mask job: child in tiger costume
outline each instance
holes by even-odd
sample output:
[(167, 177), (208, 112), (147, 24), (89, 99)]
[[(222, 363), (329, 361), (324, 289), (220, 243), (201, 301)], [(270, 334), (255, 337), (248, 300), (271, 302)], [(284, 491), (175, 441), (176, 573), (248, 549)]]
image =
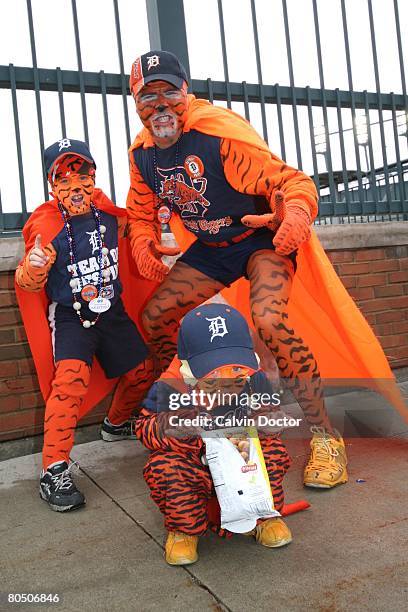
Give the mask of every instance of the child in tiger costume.
[[(111, 441), (135, 436), (130, 418), (151, 383), (152, 365), (146, 346), (135, 325), (126, 312), (121, 298), (122, 288), (118, 273), (119, 246), (122, 242), (127, 222), (126, 211), (115, 206), (101, 190), (95, 188), (95, 163), (85, 142), (65, 138), (47, 148), (44, 153), (45, 166), (54, 199), (38, 207), (32, 214), (23, 231), (26, 247), (26, 255), (16, 271), (17, 292), (26, 328), (39, 374), (46, 356), (39, 359), (34, 327), (40, 326), (43, 315), (39, 307), (32, 322), (30, 317), (36, 309), (36, 301), (26, 304), (30, 294), (43, 299), (43, 306), (47, 307), (55, 368), (46, 404), (44, 423), (43, 468), (40, 479), (40, 494), (53, 510), (61, 512), (76, 509), (85, 503), (84, 495), (77, 489), (72, 477), (69, 461), (78, 417), (84, 413), (84, 405), (88, 394), (92, 369), (102, 368), (104, 375), (95, 378), (93, 387), (103, 386), (103, 380), (114, 381), (119, 378), (110, 408), (102, 426), (102, 438)], [(43, 345), (47, 345), (46, 331), (38, 340)], [(99, 363), (92, 368), (95, 355)]]
[[(172, 394), (202, 389), (209, 393), (219, 391), (232, 394), (273, 393), (265, 374), (260, 370), (247, 323), (237, 310), (225, 304), (206, 304), (189, 312), (182, 321), (178, 338), (178, 353), (167, 370), (150, 390), (136, 421), (136, 431), (140, 441), (152, 452), (144, 469), (144, 478), (151, 491), (151, 496), (164, 516), (164, 523), (168, 533), (165, 549), (165, 559), (169, 565), (184, 565), (193, 563), (198, 560), (197, 549), (199, 537), (210, 528), (223, 536), (231, 534), (221, 528), (214, 507), (218, 508), (210, 472), (205, 460), (205, 440), (194, 429), (178, 431), (169, 418), (175, 415), (192, 417), (202, 413), (207, 417), (225, 414), (221, 405), (213, 406), (210, 412), (203, 406), (183, 408), (173, 411), (170, 402)], [(275, 509), (282, 511), (284, 498), (282, 484), (283, 478), (290, 464), (290, 458), (278, 434), (260, 434), (260, 441), (271, 486)], [(288, 544), (292, 539), (291, 532), (282, 519), (274, 517), (259, 522), (251, 534), (262, 545), (275, 548)], [(230, 416), (231, 405), (227, 409)]]
[[(141, 275), (160, 284), (143, 313), (143, 323), (163, 371), (176, 353), (176, 339), (179, 321), (190, 310), (243, 277), (249, 279), (251, 312), (247, 309), (247, 318), (252, 317), (256, 330), (275, 358), (280, 372), (301, 406), (313, 433), (311, 456), (304, 473), (304, 484), (313, 487), (330, 488), (347, 481), (346, 454), (342, 438), (332, 427), (325, 408), (318, 365), (311, 350), (289, 318), (288, 305), (297, 268), (297, 252), (311, 235), (310, 227), (317, 213), (317, 195), (313, 181), (303, 173), (290, 167), (270, 152), (267, 146), (246, 121), (231, 111), (214, 106), (187, 93), (187, 74), (174, 54), (164, 51), (152, 51), (136, 59), (131, 68), (130, 89), (136, 103), (136, 109), (144, 126), (129, 151), (131, 184), (127, 201), (132, 252)], [(181, 251), (160, 245), (162, 223), (169, 223), (179, 243), (185, 250), (171, 270), (161, 261), (162, 254), (175, 255)], [(237, 292), (235, 303), (245, 313), (245, 298)]]

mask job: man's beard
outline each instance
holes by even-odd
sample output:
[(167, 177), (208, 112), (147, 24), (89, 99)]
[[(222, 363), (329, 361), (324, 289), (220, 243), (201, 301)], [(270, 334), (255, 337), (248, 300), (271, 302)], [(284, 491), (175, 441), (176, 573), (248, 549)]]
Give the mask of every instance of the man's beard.
[(178, 130), (178, 126), (172, 127), (153, 127), (152, 125), (152, 131), (155, 137), (163, 139), (174, 138), (177, 134)]

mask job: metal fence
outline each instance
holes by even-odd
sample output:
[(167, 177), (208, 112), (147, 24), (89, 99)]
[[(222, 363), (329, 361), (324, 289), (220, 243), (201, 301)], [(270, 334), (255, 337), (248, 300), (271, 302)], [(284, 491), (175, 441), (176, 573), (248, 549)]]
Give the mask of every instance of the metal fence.
[[(275, 132), (271, 149), (289, 163), (302, 169), (313, 177), (320, 194), (319, 223), (336, 223), (408, 218), (407, 171), (408, 107), (404, 63), (403, 38), (399, 14), (403, 0), (387, 0), (393, 21), (396, 53), (391, 67), (399, 73), (400, 93), (381, 91), (374, 0), (358, 0), (366, 4), (370, 45), (363, 53), (371, 55), (375, 86), (371, 92), (354, 90), (349, 31), (349, 5), (346, 0), (330, 0), (340, 13), (343, 47), (342, 54), (347, 72), (347, 87), (330, 89), (325, 86), (324, 56), (319, 18), (321, 5), (318, 0), (269, 0), (261, 6), (262, 0), (236, 0), (236, 7), (246, 7), (250, 12), (250, 24), (257, 77), (254, 82), (231, 81), (225, 5), (230, 0), (206, 0), (207, 7), (215, 9), (218, 22), (215, 29), (221, 51), (223, 79), (196, 78), (192, 69), (191, 91), (197, 96), (241, 111), (250, 121), (258, 124), (266, 141)], [(28, 217), (30, 208), (27, 201), (27, 167), (23, 155), (24, 141), (20, 128), (22, 116), (19, 104), (19, 91), (28, 90), (35, 95), (35, 111), (28, 119), (36, 145), (37, 167), (42, 168), (41, 153), (46, 144), (44, 134), (44, 97), (48, 91), (58, 96), (59, 128), (52, 141), (67, 135), (67, 96), (74, 93), (81, 105), (74, 110), (70, 104), (69, 113), (80, 112), (84, 140), (90, 143), (89, 104), (90, 95), (97, 95), (102, 105), (102, 128), (106, 159), (106, 173), (111, 197), (116, 202), (118, 165), (112, 152), (112, 128), (115, 135), (120, 112), (123, 135), (122, 173), (124, 168), (126, 150), (135, 134), (129, 114), (135, 112), (130, 105), (128, 83), (122, 41), (122, 30), (132, 25), (121, 21), (121, 0), (110, 0), (113, 17), (112, 35), (116, 42), (119, 71), (113, 72), (84, 70), (78, 11), (79, 3), (96, 6), (95, 0), (69, 0), (76, 54), (76, 69), (46, 68), (37, 64), (37, 44), (33, 15), (33, 0), (25, 0), (32, 66), (0, 65), (0, 89), (9, 91), (14, 125), (13, 142), (3, 142), (2, 155), (14, 148), (16, 152), (20, 200), (12, 210), (2, 200), (4, 175), (0, 184), (0, 232), (18, 231)], [(146, 0), (143, 17), (147, 21), (150, 47), (171, 50), (179, 56), (190, 74), (191, 53), (196, 44), (211, 45), (211, 41), (200, 42), (192, 31), (193, 4), (188, 0)], [(290, 18), (290, 3), (301, 2), (309, 8), (312, 19), (318, 78), (317, 86), (300, 86), (295, 82), (293, 54), (293, 26), (296, 20)], [(280, 61), (287, 61), (288, 83), (264, 83), (263, 72), (266, 52), (262, 48), (259, 31), (259, 12), (268, 10), (268, 6), (279, 7), (282, 19), (281, 28), (286, 46)], [(197, 12), (198, 28), (206, 25), (206, 5)], [(44, 198), (48, 199), (47, 179), (42, 169), (42, 188)], [(112, 98), (121, 101), (121, 111), (116, 104), (114, 113), (109, 109)], [(288, 133), (294, 142), (292, 155), (288, 151)], [(4, 3), (0, 11), (12, 10), (9, 3)], [(137, 4), (139, 20), (141, 8), (140, 0)]]

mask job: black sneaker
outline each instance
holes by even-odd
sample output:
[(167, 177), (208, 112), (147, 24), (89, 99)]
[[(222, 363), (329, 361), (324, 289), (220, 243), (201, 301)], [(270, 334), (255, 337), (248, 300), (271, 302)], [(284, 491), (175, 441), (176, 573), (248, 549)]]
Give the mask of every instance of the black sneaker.
[(67, 462), (59, 462), (46, 470), (41, 472), (40, 485), (40, 495), (42, 499), (46, 501), (52, 510), (62, 512), (73, 510), (84, 505), (85, 501), (84, 495), (77, 489), (72, 479), (71, 471), (73, 467), (78, 465), (73, 462), (69, 467)]
[(101, 429), (101, 436), (103, 440), (109, 442), (127, 439), (137, 439), (135, 431), (135, 419), (131, 419), (127, 421), (120, 425), (116, 426), (110, 423), (107, 417), (105, 417)]

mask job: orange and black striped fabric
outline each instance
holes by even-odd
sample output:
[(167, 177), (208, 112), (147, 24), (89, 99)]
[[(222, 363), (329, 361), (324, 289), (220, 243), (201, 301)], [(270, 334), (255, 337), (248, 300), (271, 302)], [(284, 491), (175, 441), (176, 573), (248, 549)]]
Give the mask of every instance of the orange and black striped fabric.
[[(165, 528), (170, 531), (179, 531), (192, 535), (203, 535), (209, 528), (222, 536), (227, 534), (221, 529), (219, 524), (212, 523), (208, 511), (208, 503), (216, 496), (208, 467), (203, 465), (197, 448), (192, 447), (189, 452), (179, 452), (175, 450), (159, 449), (152, 452), (143, 472), (145, 480), (150, 489), (152, 499), (158, 506), (164, 517)], [(278, 511), (282, 510), (284, 502), (283, 478), (290, 465), (290, 460), (286, 448), (278, 436), (261, 439), (261, 443), (272, 491), (275, 507)], [(160, 447), (160, 441), (156, 439), (155, 445)]]
[[(191, 435), (187, 437), (172, 437), (168, 416), (176, 414), (169, 407), (166, 401), (169, 392), (174, 390), (180, 393), (187, 390), (179, 370), (180, 361), (176, 358), (169, 368), (154, 385), (144, 401), (142, 409), (136, 421), (136, 433), (141, 442), (152, 452), (144, 469), (144, 478), (150, 489), (152, 498), (164, 515), (165, 527), (169, 530), (176, 530), (193, 535), (202, 535), (209, 528), (221, 535), (225, 535), (219, 524), (215, 524), (207, 505), (214, 503), (215, 494), (209, 469), (202, 464), (201, 457), (205, 451), (205, 441), (198, 435)], [(278, 435), (267, 436), (261, 433), (260, 439), (273, 495), (275, 507), (278, 511), (282, 509), (284, 501), (283, 478), (290, 465), (291, 461), (285, 446)], [(191, 409), (178, 409), (177, 417), (192, 416)], [(255, 377), (264, 374), (259, 372)]]

